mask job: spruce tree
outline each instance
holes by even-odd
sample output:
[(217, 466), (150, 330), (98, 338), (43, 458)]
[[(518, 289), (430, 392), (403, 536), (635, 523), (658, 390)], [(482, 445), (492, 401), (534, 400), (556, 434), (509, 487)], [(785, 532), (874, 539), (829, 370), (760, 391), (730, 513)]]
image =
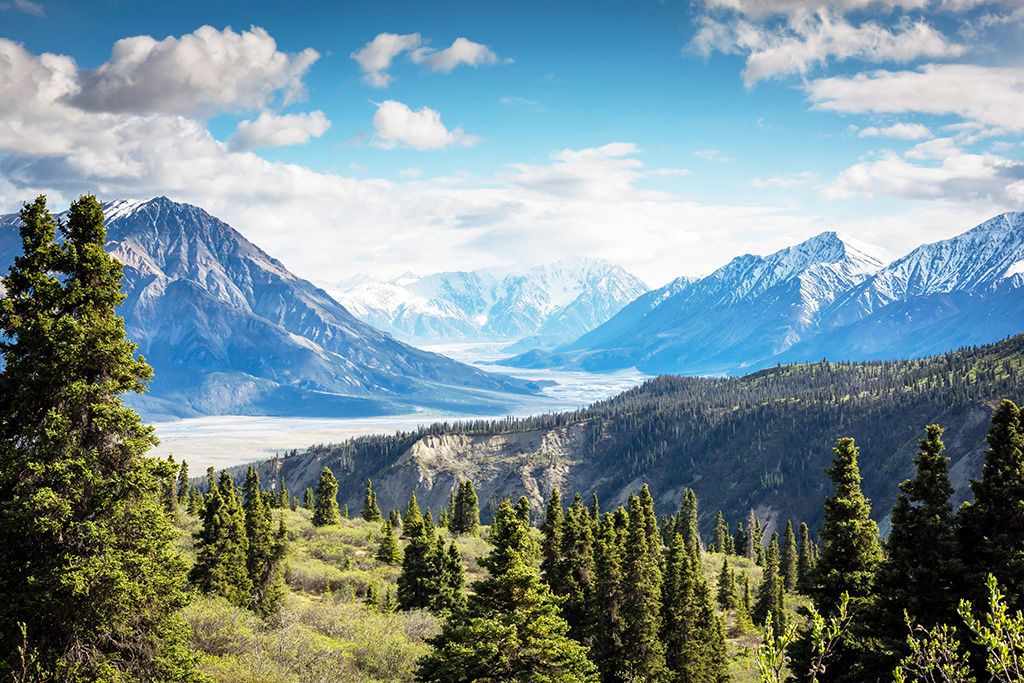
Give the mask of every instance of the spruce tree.
[(125, 394), (143, 392), (153, 372), (128, 339), (116, 310), (121, 301), (122, 266), (105, 252), (106, 234), (101, 207), (94, 197), (86, 196), (73, 203), (59, 230), (42, 196), (20, 211), (22, 251), (3, 280), (4, 297), (0, 303), (0, 351), (3, 355), (0, 395), (0, 676), (14, 667), (22, 624), (43, 677), (55, 680), (189, 680), (193, 658), (184, 645), (184, 628), (175, 613), (184, 603), (185, 563), (174, 548), (175, 533), (157, 500), (160, 481), (169, 476), (166, 463), (144, 456), (156, 442), (154, 431), (120, 400)]
[(719, 605), (723, 610), (730, 610), (736, 608), (737, 596), (737, 589), (734, 574), (730, 568), (728, 562), (727, 554), (723, 559), (722, 567), (719, 573), (716, 597)]
[(196, 536), (196, 549), (197, 557), (190, 574), (190, 582), (202, 592), (223, 597), (236, 606), (246, 608), (251, 605), (253, 588), (248, 569), (248, 538), (246, 531), (245, 514), (230, 476), (225, 470), (207, 498), (203, 518), (203, 526)]
[(784, 605), (784, 592), (783, 579), (780, 575), (779, 546), (777, 533), (771, 540), (766, 556), (761, 582), (758, 588), (752, 616), (756, 624), (763, 625), (770, 615), (773, 628), (778, 628), (780, 633), (785, 630), (786, 616)]
[(690, 558), (694, 576), (692, 596), (689, 600), (686, 619), (689, 625), (683, 651), (681, 668), (677, 671), (677, 680), (696, 683), (725, 683), (729, 682), (727, 648), (721, 620), (715, 611), (710, 589), (702, 572), (699, 568), (697, 558)]
[(646, 483), (642, 485), (641, 490), (638, 496), (644, 520), (648, 543), (648, 552), (660, 562), (662, 554), (662, 539), (655, 510), (655, 503)]
[(434, 606), (439, 586), (439, 561), (436, 555), (434, 534), (428, 534), (424, 525), (421, 523), (414, 526), (414, 532), (404, 550), (402, 569), (397, 581), (397, 598), (399, 608), (403, 610), (422, 609), (429, 609)]
[(734, 537), (734, 553), (740, 556), (746, 556), (747, 550), (748, 539), (742, 522), (738, 522), (737, 525)]
[(270, 509), (266, 505), (260, 486), (259, 475), (251, 465), (247, 471), (244, 487), (244, 509), (247, 544), (247, 570), (253, 589), (250, 607), (259, 614), (265, 617), (274, 614), (280, 605), (283, 589), (280, 564), (285, 550), (283, 529), (279, 528), (279, 533), (275, 535), (273, 528)]
[(812, 583), (813, 562), (811, 545), (809, 535), (809, 529), (807, 523), (801, 522), (799, 530), (798, 569), (798, 590), (803, 593), (808, 593)]
[(591, 623), (596, 625), (591, 651), (592, 657), (604, 680), (615, 680), (614, 676), (620, 669), (620, 653), (626, 626), (623, 617), (622, 535), (616, 527), (615, 516), (609, 512), (602, 516), (595, 540), (594, 550), (595, 584), (593, 600), (591, 606)]
[(798, 553), (792, 520), (788, 519), (781, 548), (780, 565), (780, 569), (784, 585), (786, 591), (792, 592), (796, 589), (799, 573), (798, 563), (799, 565)]
[(699, 556), (701, 551), (701, 543), (699, 535), (698, 520), (698, 506), (696, 494), (692, 489), (686, 489), (680, 513), (680, 522), (682, 526), (681, 530), (683, 534), (687, 549), (691, 554)]
[(759, 529), (759, 522), (752, 507), (749, 512), (746, 536), (745, 555), (751, 561), (756, 563), (758, 556), (758, 546), (762, 545), (761, 535)]
[(303, 502), (302, 507), (308, 510), (312, 510), (315, 506), (315, 501), (314, 492), (311, 487), (306, 487), (303, 497)]
[(719, 553), (724, 553), (727, 549), (727, 539), (729, 535), (728, 527), (724, 520), (724, 516), (721, 510), (716, 514), (713, 541), (713, 551)]
[(372, 486), (372, 481), (368, 478), (364, 493), (363, 506), (361, 514), (362, 518), (368, 522), (379, 522), (382, 518), (381, 512), (378, 506), (376, 496)]
[(661, 614), (661, 638), (665, 651), (665, 664), (674, 673), (678, 674), (684, 666), (683, 658), (690, 625), (687, 618), (694, 592), (694, 578), (692, 558), (687, 549), (683, 531), (677, 530), (670, 541), (664, 567)]
[(405, 537), (411, 537), (421, 532), (424, 528), (424, 519), (414, 491), (413, 491), (407, 504), (402, 521), (402, 535)]
[[(629, 680), (660, 681), (666, 675), (665, 648), (660, 638), (661, 624), (662, 576), (660, 568), (660, 537), (656, 529), (652, 538), (650, 527), (650, 514), (640, 495), (630, 498), (628, 522), (624, 550), (622, 614), (625, 628), (621, 650), (620, 673)], [(652, 549), (652, 544), (657, 544), (657, 550)]]
[(311, 521), (314, 526), (325, 526), (338, 524), (340, 517), (337, 498), (338, 492), (338, 482), (330, 468), (325, 466), (321, 472), (314, 498), (314, 508)]
[(1024, 609), (1024, 428), (1019, 407), (1012, 402), (1004, 399), (994, 411), (991, 426), (987, 436), (988, 448), (983, 466), (981, 479), (970, 481), (975, 500), (959, 512), (959, 538), (960, 554), (966, 566), (962, 594), (979, 600), (985, 596), (984, 577), (989, 573), (995, 576), (1011, 610)]
[(180, 506), (188, 503), (191, 493), (191, 485), (188, 474), (188, 463), (183, 460), (178, 471), (177, 486), (177, 500)]
[(441, 537), (437, 537), (432, 558), (434, 564), (433, 573), (434, 583), (430, 605), (430, 609), (436, 614), (447, 615), (461, 605), (464, 597), (462, 592), (465, 574), (460, 555), (456, 546), (452, 542), (446, 549), (444, 541)]
[(477, 533), (480, 521), (479, 502), (471, 480), (467, 479), (459, 484), (458, 492), (455, 499), (455, 513), (451, 528), (452, 532), (458, 534), (473, 534)]
[(542, 535), (541, 550), (541, 570), (544, 578), (555, 594), (563, 594), (563, 590), (558, 573), (561, 556), (563, 513), (560, 491), (556, 484), (552, 489), (546, 508), (545, 518), (541, 528)]
[(871, 595), (875, 573), (882, 558), (877, 526), (870, 516), (870, 504), (861, 489), (858, 462), (858, 450), (852, 438), (841, 438), (835, 443), (833, 464), (828, 473), (834, 487), (834, 495), (825, 501), (820, 553), (815, 571), (812, 597), (820, 612), (829, 613), (839, 604), (841, 593), (848, 592), (852, 599)]
[(596, 669), (587, 657), (587, 649), (568, 636), (568, 626), (560, 614), (557, 600), (539, 576), (532, 559), (538, 552), (527, 527), (506, 499), (498, 508), (491, 529), (492, 551), (480, 561), (490, 576), (475, 583), (467, 606), (445, 622), (441, 633), (429, 641), (433, 650), (420, 661), (416, 680), (434, 683), (498, 680), (573, 683), (598, 681)]
[(886, 544), (887, 554), (877, 576), (877, 632), (888, 641), (888, 648), (892, 653), (884, 663), (884, 669), (891, 670), (906, 652), (906, 634), (905, 613), (926, 630), (941, 624), (956, 623), (957, 615), (952, 583), (959, 572), (953, 565), (954, 547), (953, 515), (950, 499), (954, 491), (948, 475), (948, 461), (941, 438), (943, 429), (934, 424), (927, 427), (915, 459), (916, 477), (899, 484), (900, 492), (893, 509), (890, 534)]
[(402, 561), (402, 552), (396, 539), (390, 519), (386, 519), (383, 524), (376, 554), (376, 559), (388, 565), (400, 565)]
[(590, 513), (578, 494), (566, 512), (562, 534), (562, 544), (559, 563), (556, 573), (559, 578), (559, 595), (563, 598), (562, 611), (570, 627), (570, 636), (588, 646), (596, 624), (592, 622), (590, 606), (593, 599), (594, 583), (593, 532)]

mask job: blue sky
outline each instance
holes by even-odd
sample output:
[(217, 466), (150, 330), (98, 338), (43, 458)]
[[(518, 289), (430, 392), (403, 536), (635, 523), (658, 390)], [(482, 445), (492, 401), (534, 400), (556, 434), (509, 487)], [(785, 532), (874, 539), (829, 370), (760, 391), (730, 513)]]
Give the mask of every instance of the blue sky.
[(607, 257), (657, 285), (678, 275), (706, 272), (741, 252), (763, 253), (835, 227), (898, 255), (916, 244), (959, 233), (992, 214), (1024, 205), (1024, 5), (1018, 0), (724, 0), (691, 2), (498, 3), (158, 3), (0, 0), (0, 211), (44, 191), (58, 206), (85, 190), (106, 198), (166, 195), (200, 205), (228, 221), (300, 274), (322, 281), (342, 280), (359, 271), (379, 275), (543, 261), (578, 255)]

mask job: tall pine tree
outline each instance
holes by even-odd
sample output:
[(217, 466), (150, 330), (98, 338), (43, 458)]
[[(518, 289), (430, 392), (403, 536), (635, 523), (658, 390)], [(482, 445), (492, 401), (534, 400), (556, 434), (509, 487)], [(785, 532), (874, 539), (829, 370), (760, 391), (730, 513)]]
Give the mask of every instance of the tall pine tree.
[(379, 522), (383, 518), (379, 507), (377, 503), (376, 495), (373, 489), (372, 481), (368, 479), (365, 486), (363, 504), (361, 515), (364, 520), (370, 522)]
[[(624, 553), (622, 614), (625, 628), (623, 635), (619, 673), (629, 680), (660, 681), (666, 676), (665, 647), (661, 640), (662, 576), (660, 565), (660, 536), (655, 522), (653, 537), (651, 533), (650, 513), (641, 495), (630, 498)], [(648, 491), (646, 485), (641, 493)]]
[(312, 516), (312, 522), (314, 526), (325, 526), (338, 524), (340, 520), (340, 515), (337, 498), (338, 492), (338, 482), (330, 468), (325, 466), (322, 471), (319, 479), (314, 498), (314, 508)]
[(174, 549), (175, 532), (156, 498), (160, 482), (172, 474), (165, 463), (144, 456), (156, 440), (153, 432), (119, 397), (144, 391), (153, 372), (125, 335), (124, 325), (116, 310), (121, 301), (122, 265), (105, 252), (106, 234), (101, 206), (94, 197), (86, 196), (73, 203), (60, 231), (42, 196), (22, 210), (20, 232), (23, 254), (17, 257), (3, 281), (5, 296), (0, 303), (0, 349), (3, 355), (0, 391), (0, 676), (15, 662), (23, 624), (34, 656), (48, 678), (60, 680), (96, 680), (102, 677), (130, 680), (186, 680), (193, 663), (183, 643), (184, 629), (175, 615), (184, 602), (185, 563)]

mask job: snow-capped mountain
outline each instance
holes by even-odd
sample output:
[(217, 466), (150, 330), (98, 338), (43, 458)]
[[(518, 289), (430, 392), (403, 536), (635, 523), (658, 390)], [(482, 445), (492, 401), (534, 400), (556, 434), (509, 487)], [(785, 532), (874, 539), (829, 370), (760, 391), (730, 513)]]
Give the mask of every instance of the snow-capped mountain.
[[(151, 390), (138, 404), (150, 417), (222, 414), (366, 415), (408, 410), (424, 406), (490, 410), (507, 403), (507, 392), (527, 392), (536, 388), (526, 382), (483, 372), (445, 357), (410, 347), (354, 317), (324, 291), (295, 275), (231, 227), (197, 207), (160, 198), (144, 201), (115, 201), (104, 205), (108, 235), (108, 250), (124, 264), (126, 301), (121, 308), (128, 334), (156, 371)], [(6, 268), (20, 250), (15, 218), (0, 218), (0, 267)]]
[(401, 338), (418, 342), (446, 340), (476, 340), (519, 341), (530, 348), (555, 345), (575, 338), (609, 319), (627, 303), (646, 292), (646, 285), (619, 267), (602, 260), (574, 258), (525, 269), (444, 272), (421, 277), (407, 274), (389, 281), (361, 281), (347, 287), (328, 287), (354, 315)]
[(817, 324), (821, 311), (843, 294), (883, 267), (886, 257), (880, 250), (832, 232), (826, 232), (767, 256), (741, 255), (703, 279), (693, 281), (681, 279), (634, 302), (602, 326), (549, 354), (531, 353), (512, 359), (508, 364), (534, 367), (567, 365), (596, 371), (634, 366), (649, 372), (680, 371), (699, 373), (720, 373), (752, 365), (788, 349)]
[(966, 345), (989, 343), (1024, 330), (1024, 211), (1001, 214), (954, 238), (921, 246), (885, 266), (888, 257), (872, 248), (831, 231), (765, 257), (743, 255), (707, 277), (695, 282), (672, 283), (670, 293), (657, 290), (636, 300), (602, 326), (554, 351), (522, 354), (503, 363), (528, 367), (566, 367), (602, 370), (634, 366), (650, 372), (735, 373), (785, 362), (906, 358), (944, 352)]

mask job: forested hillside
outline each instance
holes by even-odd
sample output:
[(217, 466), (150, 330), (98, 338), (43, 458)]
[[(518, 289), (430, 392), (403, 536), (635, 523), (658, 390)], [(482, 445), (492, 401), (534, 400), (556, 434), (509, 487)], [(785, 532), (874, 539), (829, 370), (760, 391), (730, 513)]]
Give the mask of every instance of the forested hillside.
[(752, 507), (770, 521), (792, 517), (818, 524), (827, 487), (825, 473), (834, 440), (841, 436), (853, 436), (861, 447), (865, 489), (882, 523), (896, 496), (896, 484), (911, 474), (913, 453), (923, 425), (935, 422), (944, 426), (957, 502), (968, 497), (967, 479), (978, 472), (991, 408), (999, 398), (1021, 399), (1024, 394), (1024, 335), (997, 343), (919, 360), (849, 364), (822, 363), (776, 367), (738, 378), (659, 377), (616, 397), (576, 412), (499, 421), (437, 424), (418, 432), (359, 438), (332, 445), (319, 445), (261, 465), (263, 477), (282, 477), (293, 492), (312, 486), (325, 464), (339, 476), (342, 502), (357, 505), (365, 479), (374, 479), (383, 505), (397, 508), (411, 489), (433, 510), (445, 504), (456, 480), (470, 477), (477, 483), (486, 516), (500, 497), (525, 495), (537, 506), (553, 484), (620, 505), (642, 480), (650, 483), (663, 515), (677, 509), (684, 487), (695, 488), (705, 512), (700, 526), (709, 531), (712, 514), (721, 508), (730, 518), (740, 518)]

